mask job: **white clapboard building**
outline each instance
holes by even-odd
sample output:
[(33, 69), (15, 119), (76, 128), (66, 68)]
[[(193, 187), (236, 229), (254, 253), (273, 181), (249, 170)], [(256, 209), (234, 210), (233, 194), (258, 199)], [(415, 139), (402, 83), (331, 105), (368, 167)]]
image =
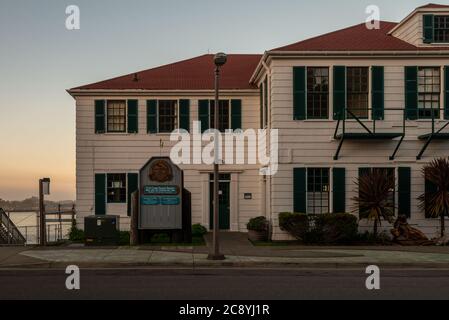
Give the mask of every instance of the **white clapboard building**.
[[(246, 232), (246, 224), (251, 217), (266, 216), (273, 224), (273, 239), (278, 240), (288, 237), (278, 228), (278, 214), (282, 212), (326, 213), (351, 212), (358, 215), (352, 200), (356, 193), (355, 181), (360, 173), (371, 168), (388, 168), (397, 181), (394, 193), (397, 213), (409, 215), (411, 222), (431, 237), (438, 233), (439, 219), (430, 219), (418, 207), (417, 197), (431, 186), (424, 179), (421, 172), (423, 165), (436, 157), (449, 156), (449, 105), (449, 6), (430, 4), (416, 9), (400, 23), (380, 22), (379, 28), (368, 28), (365, 23), (296, 43), (267, 51), (262, 55), (230, 54), (222, 71), (220, 112), (219, 117), (220, 129), (278, 129), (279, 164), (277, 173), (271, 176), (260, 175), (261, 164), (225, 164), (221, 166), (220, 185), (220, 227), (225, 230)], [(213, 120), (214, 76), (213, 55), (204, 55), (187, 60), (75, 88), (68, 91), (76, 101), (76, 138), (77, 214), (78, 224), (82, 229), (84, 217), (90, 215), (121, 215), (121, 228), (129, 229), (130, 194), (138, 188), (138, 171), (152, 156), (170, 156), (171, 147), (177, 143), (170, 141), (170, 133), (179, 128), (192, 131), (194, 121), (201, 121), (203, 130), (209, 128)], [(193, 223), (200, 223), (210, 229), (212, 165), (203, 164), (184, 164), (185, 187), (192, 193)], [(362, 228), (369, 223), (361, 221)]]

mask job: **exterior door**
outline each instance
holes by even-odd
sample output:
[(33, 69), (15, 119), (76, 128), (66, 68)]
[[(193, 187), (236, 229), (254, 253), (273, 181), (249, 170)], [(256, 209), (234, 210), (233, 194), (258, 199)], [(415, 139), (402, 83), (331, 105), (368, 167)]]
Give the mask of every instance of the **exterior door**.
[[(219, 226), (220, 230), (230, 230), (230, 174), (220, 174), (219, 189)], [(213, 174), (210, 175), (211, 180), (210, 185), (210, 229), (213, 230), (213, 193), (214, 187), (213, 178)]]

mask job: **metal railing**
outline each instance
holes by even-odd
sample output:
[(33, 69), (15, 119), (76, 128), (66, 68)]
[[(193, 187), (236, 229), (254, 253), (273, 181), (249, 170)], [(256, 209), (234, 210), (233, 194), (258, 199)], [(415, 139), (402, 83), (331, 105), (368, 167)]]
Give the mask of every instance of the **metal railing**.
[(26, 243), (26, 239), (18, 229), (4, 210), (0, 208), (0, 226), (2, 229), (2, 235), (7, 238), (2, 240), (7, 243), (5, 244), (24, 244)]
[[(426, 139), (426, 142), (420, 151), (417, 157), (417, 160), (421, 160), (425, 152), (432, 141), (436, 137), (442, 136), (444, 131), (449, 125), (449, 120), (442, 117), (442, 111), (447, 112), (442, 108), (429, 108), (431, 114), (430, 117), (420, 117), (418, 109), (417, 112), (414, 116), (422, 122), (426, 120), (431, 121), (431, 132), (419, 137), (422, 140)], [(436, 127), (436, 121), (447, 121), (442, 127), (437, 130)], [(438, 115), (438, 117), (435, 116)]]
[[(378, 124), (379, 122), (383, 124), (388, 122), (392, 122), (397, 123), (401, 122), (402, 130), (402, 135), (405, 135), (406, 129), (406, 123), (407, 117), (405, 108), (384, 108), (382, 114), (375, 112), (380, 112), (380, 110), (371, 108), (355, 109), (353, 108), (349, 109), (346, 107), (340, 111), (336, 113), (337, 119), (337, 126), (334, 134), (334, 138), (337, 138), (341, 125), (342, 127), (342, 134), (348, 133), (348, 127), (347, 122), (349, 121), (352, 123), (356, 122), (366, 133), (374, 135), (379, 132), (377, 123)], [(396, 111), (401, 116), (400, 120), (389, 119), (385, 120), (385, 113), (389, 113), (387, 112)], [(382, 130), (386, 131), (386, 128), (382, 128)], [(392, 125), (388, 130), (393, 128)], [(366, 117), (365, 114), (361, 115), (362, 113), (366, 113)]]
[[(3, 214), (0, 214), (0, 243), (5, 244), (19, 244), (26, 245), (39, 243), (40, 231), (39, 233), (40, 227), (39, 212), (31, 209), (16, 209), (5, 212), (3, 209)], [(76, 214), (74, 206), (66, 207), (59, 205), (56, 207), (47, 208), (51, 210), (45, 212), (46, 230), (46, 237), (47, 243), (51, 243), (68, 240), (71, 227), (72, 227), (75, 220)], [(19, 221), (12, 219), (12, 214), (22, 214), (28, 213), (31, 215)], [(21, 241), (14, 241), (12, 237), (19, 237), (20, 234), (22, 238)], [(9, 225), (13, 231), (7, 232), (7, 226), (9, 229)], [(33, 219), (33, 215), (36, 222), (31, 222)], [(13, 220), (17, 222), (17, 227), (14, 223)], [(20, 224), (31, 223), (26, 225), (22, 225)]]

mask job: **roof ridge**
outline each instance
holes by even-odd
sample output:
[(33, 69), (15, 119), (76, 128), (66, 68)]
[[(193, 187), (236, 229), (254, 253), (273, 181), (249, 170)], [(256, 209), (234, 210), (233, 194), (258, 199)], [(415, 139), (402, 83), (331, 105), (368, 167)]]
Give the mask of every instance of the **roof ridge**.
[[(324, 33), (320, 35), (309, 38), (293, 43), (273, 49), (269, 50), (270, 51), (274, 51), (287, 47), (309, 41), (321, 38), (322, 37), (328, 36), (342, 32), (359, 27), (366, 24), (366, 22), (362, 22), (357, 24), (330, 32)], [(375, 20), (380, 22), (381, 23), (398, 24), (398, 22), (394, 22), (383, 20)]]
[[(196, 60), (209, 56), (213, 57), (214, 54), (208, 53), (204, 54), (174, 62), (150, 68), (144, 69), (119, 76), (117, 76), (103, 80), (97, 81), (87, 85), (96, 85), (104, 82), (116, 80), (122, 78), (131, 77), (137, 74), (153, 71), (157, 71), (157, 70), (175, 66), (190, 62)], [(232, 53), (227, 56), (254, 56), (254, 57), (258, 56), (262, 57), (262, 54), (256, 54), (236, 53)], [(86, 86), (84, 85), (78, 86), (68, 90), (74, 90)]]

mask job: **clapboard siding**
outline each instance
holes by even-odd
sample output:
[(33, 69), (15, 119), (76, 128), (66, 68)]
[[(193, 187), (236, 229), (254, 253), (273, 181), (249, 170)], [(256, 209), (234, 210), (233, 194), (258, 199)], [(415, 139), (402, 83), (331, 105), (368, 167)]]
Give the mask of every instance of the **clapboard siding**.
[(423, 40), (424, 37), (423, 32), (423, 14), (445, 15), (449, 15), (449, 10), (443, 10), (445, 11), (432, 12), (428, 12), (424, 13), (420, 12), (416, 13), (406, 21), (398, 28), (394, 31), (392, 35), (402, 40), (412, 44), (419, 47), (439, 47), (442, 45), (437, 43), (432, 44), (424, 43)]
[[(270, 178), (270, 208), (274, 226), (273, 235), (274, 240), (289, 239), (287, 235), (278, 228), (278, 213), (293, 211), (293, 169), (300, 167), (346, 168), (346, 204), (348, 213), (354, 210), (352, 198), (356, 195), (355, 181), (360, 167), (395, 167), (404, 166), (412, 168), (412, 199), (411, 203), (412, 211), (411, 223), (417, 225), (430, 236), (434, 236), (439, 224), (437, 220), (425, 219), (423, 213), (419, 211), (417, 197), (424, 192), (424, 180), (421, 175), (422, 166), (432, 158), (449, 155), (449, 142), (433, 142), (429, 147), (422, 161), (415, 160), (424, 142), (418, 140), (417, 136), (430, 132), (430, 121), (406, 121), (406, 137), (394, 161), (390, 161), (389, 158), (397, 144), (397, 140), (377, 142), (345, 141), (338, 161), (332, 160), (339, 142), (333, 139), (337, 121), (323, 120), (297, 121), (293, 120), (293, 66), (328, 66), (330, 70), (330, 107), (329, 114), (332, 114), (333, 99), (332, 94), (332, 70), (334, 65), (357, 66), (385, 66), (385, 120), (376, 122), (378, 131), (402, 131), (403, 111), (389, 110), (387, 108), (404, 108), (404, 66), (443, 66), (448, 63), (446, 59), (389, 59), (370, 59), (332, 59), (308, 60), (273, 59), (269, 65), (271, 73), (271, 118), (270, 127), (279, 130), (279, 156), (280, 162), (278, 174)], [(347, 131), (358, 132), (364, 131), (355, 121), (347, 121)], [(368, 230), (369, 223), (361, 221), (361, 230)], [(442, 121), (436, 124), (437, 128), (446, 122)]]
[[(97, 96), (81, 96), (76, 98), (76, 143), (77, 195), (77, 222), (80, 227), (84, 227), (84, 217), (94, 213), (94, 173), (118, 173), (137, 172), (153, 156), (170, 156), (170, 149), (177, 143), (170, 141), (170, 134), (147, 134), (146, 113), (146, 101), (154, 99), (168, 100), (173, 99), (190, 99), (190, 118), (191, 122), (198, 120), (198, 99), (213, 99), (213, 97), (195, 96), (179, 96), (115, 97), (110, 99), (138, 99), (138, 134), (95, 134), (94, 107), (95, 100), (108, 98)], [(234, 172), (232, 177), (239, 182), (232, 184), (231, 190), (234, 194), (231, 216), (231, 224), (234, 231), (245, 231), (247, 222), (252, 218), (261, 214), (260, 205), (262, 197), (259, 172), (260, 165), (255, 164), (243, 167), (239, 165), (222, 165), (221, 172)], [(193, 223), (201, 223), (208, 227), (209, 213), (209, 173), (214, 169), (211, 165), (180, 165), (184, 172), (185, 186), (192, 194), (192, 215)], [(255, 93), (240, 97), (236, 96), (229, 97), (223, 96), (222, 99), (242, 99), (242, 123), (243, 129), (258, 128), (259, 122), (259, 95)], [(121, 215), (121, 228), (125, 230), (129, 229), (129, 221), (126, 204), (107, 204), (107, 214)], [(245, 200), (243, 195), (247, 192), (253, 194), (252, 200)], [(257, 149), (248, 149), (253, 154)], [(161, 150), (161, 139), (164, 145)], [(234, 150), (239, 149), (234, 144)], [(203, 142), (203, 146), (209, 143)]]

